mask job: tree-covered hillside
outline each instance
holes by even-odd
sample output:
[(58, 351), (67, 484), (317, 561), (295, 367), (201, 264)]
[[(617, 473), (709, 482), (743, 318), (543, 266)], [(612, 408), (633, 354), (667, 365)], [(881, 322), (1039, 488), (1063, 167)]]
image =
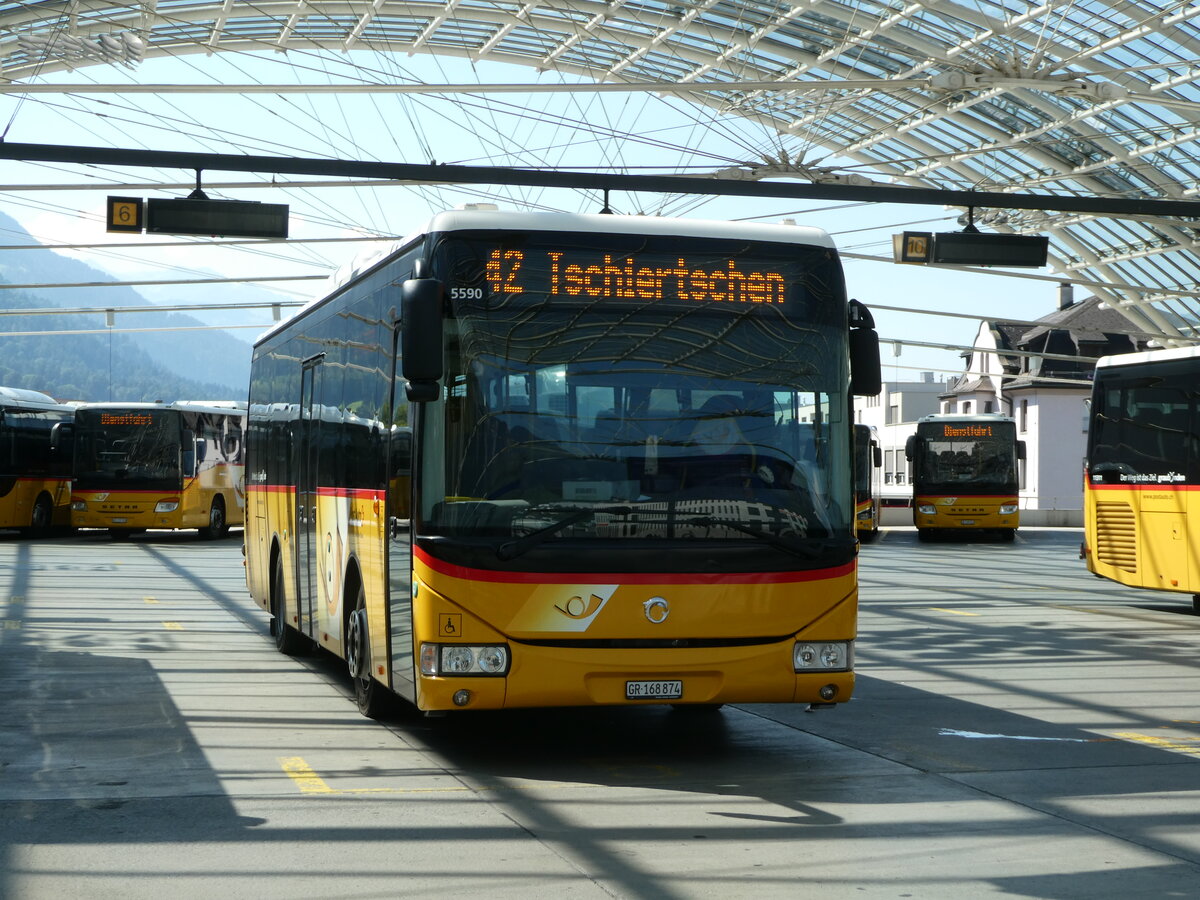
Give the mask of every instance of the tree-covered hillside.
[[(167, 370), (155, 361), (128, 336), (119, 334), (88, 334), (61, 336), (7, 336), (11, 332), (98, 328), (104, 327), (103, 316), (0, 315), (0, 385), (39, 390), (61, 400), (173, 401), (179, 399), (214, 400), (245, 400), (246, 386), (235, 387), (201, 378), (185, 378)], [(43, 299), (19, 291), (5, 290), (0, 295), (0, 302), (6, 310), (44, 307)]]
[[(5, 332), (104, 328), (103, 312), (96, 316), (0, 315), (0, 385), (39, 389), (61, 399), (102, 400), (245, 399), (251, 352), (250, 344), (220, 330), (163, 331), (122, 334), (4, 337)], [(116, 282), (111, 275), (57, 251), (45, 249), (0, 249), (0, 281), (9, 284), (66, 284)], [(32, 290), (0, 289), (0, 310), (61, 307), (79, 308), (142, 307), (153, 310), (153, 305), (128, 286), (79, 287)], [(204, 324), (199, 319), (176, 313), (147, 312), (118, 314), (116, 326), (135, 328), (188, 328)], [(17, 221), (0, 212), (0, 244), (37, 246), (36, 242)], [(220, 291), (215, 289), (206, 302), (221, 302)]]

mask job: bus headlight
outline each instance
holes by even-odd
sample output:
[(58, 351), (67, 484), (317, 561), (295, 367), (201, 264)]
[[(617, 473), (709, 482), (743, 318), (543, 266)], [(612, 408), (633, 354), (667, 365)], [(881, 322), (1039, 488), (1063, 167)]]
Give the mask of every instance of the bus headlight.
[(793, 655), (794, 671), (799, 672), (822, 671), (850, 671), (853, 663), (853, 642), (797, 642), (794, 647)]
[(71, 510), (76, 511), (87, 511), (87, 506), (86, 501), (80, 500), (73, 500), (71, 503)]
[(422, 674), (434, 676), (501, 676), (506, 675), (509, 667), (509, 648), (505, 645), (475, 645), (422, 643), (421, 647), (420, 662)]
[(154, 513), (167, 513), (176, 511), (179, 507), (179, 503), (178, 499), (172, 499), (168, 500), (162, 500), (157, 503), (154, 509)]
[(1002, 504), (999, 508), (999, 515), (1010, 515), (1016, 513), (1018, 509), (1018, 504), (1014, 503), (1007, 504)]
[(932, 515), (936, 514), (936, 509), (934, 505), (930, 504), (920, 504), (917, 508), (919, 513), (926, 515)]
[(857, 518), (861, 520), (870, 519), (873, 517), (873, 510), (867, 509), (857, 513)]

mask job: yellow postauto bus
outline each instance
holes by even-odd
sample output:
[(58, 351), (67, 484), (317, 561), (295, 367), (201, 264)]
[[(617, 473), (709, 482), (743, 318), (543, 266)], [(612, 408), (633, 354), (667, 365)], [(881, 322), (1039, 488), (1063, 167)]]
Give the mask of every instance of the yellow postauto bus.
[(219, 538), (244, 521), (244, 463), (246, 402), (227, 401), (211, 402), (179, 401), (172, 403), (99, 403), (79, 405), (74, 416), (76, 433), (71, 523), (74, 528), (104, 528), (117, 537), (152, 529), (198, 529), (204, 537)]
[(253, 354), (248, 439), (246, 551), (248, 590), (270, 618), (277, 649), (290, 654), (315, 644), (345, 659), (360, 710), (376, 717), (395, 695), (428, 712), (546, 706), (671, 704), (707, 710), (735, 700), (837, 705), (852, 696), (857, 593), (851, 460), (851, 391), (879, 391), (878, 344), (867, 309), (846, 297), (839, 258), (830, 238), (816, 229), (633, 217), (468, 210), (443, 213), (381, 258), (348, 272), (327, 295), (259, 339)]
[(906, 456), (913, 464), (913, 519), (920, 539), (953, 533), (992, 532), (1009, 541), (1013, 540), (1019, 526), (1018, 461), (1024, 458), (1024, 442), (1016, 440), (1015, 421), (999, 414), (958, 415), (939, 414), (918, 419), (916, 433), (906, 441)]
[(856, 532), (860, 541), (871, 542), (879, 538), (882, 503), (881, 493), (882, 452), (875, 428), (864, 424), (854, 424), (854, 466), (855, 522)]
[(1200, 451), (1197, 445), (1200, 423), (1196, 386), (1200, 378), (1200, 348), (1183, 348), (1104, 357), (1097, 362), (1089, 413), (1088, 449), (1084, 483), (1085, 533), (1082, 554), (1091, 572), (1126, 585), (1192, 595), (1193, 608), (1200, 614)]
[(72, 434), (73, 408), (59, 403), (44, 393), (25, 389), (0, 387), (0, 528), (15, 528), (30, 536), (45, 536), (54, 526), (68, 526), (71, 494)]

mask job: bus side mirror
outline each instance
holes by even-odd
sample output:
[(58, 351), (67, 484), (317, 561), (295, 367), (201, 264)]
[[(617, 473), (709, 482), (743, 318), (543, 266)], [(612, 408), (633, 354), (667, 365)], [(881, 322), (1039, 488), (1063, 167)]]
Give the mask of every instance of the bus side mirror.
[(73, 434), (73, 424), (65, 422), (60, 422), (53, 425), (51, 429), (50, 444), (50, 450), (55, 451), (70, 447)]
[(195, 440), (195, 447), (196, 449), (195, 456), (197, 463), (203, 462), (207, 456), (207, 441), (201, 437)]
[(853, 395), (862, 396), (876, 396), (882, 391), (882, 375), (879, 348), (879, 339), (874, 327), (873, 317), (867, 307), (859, 301), (851, 299), (849, 303), (849, 321), (850, 390)]
[(905, 454), (906, 460), (911, 461), (914, 459), (916, 451), (916, 441), (917, 439), (915, 435), (912, 435), (907, 438), (905, 446)]
[(1017, 451), (1017, 458), (1021, 460), (1026, 459), (1026, 441), (1021, 440), (1016, 443)]
[(883, 463), (882, 450), (877, 444), (872, 447), (872, 460), (874, 468), (881, 468)]
[(444, 286), (439, 280), (428, 278), (407, 279), (401, 286), (401, 306), (400, 337), (401, 369), (407, 397), (411, 402), (427, 402), (435, 400), (440, 396), (439, 380), (443, 377), (443, 302)]

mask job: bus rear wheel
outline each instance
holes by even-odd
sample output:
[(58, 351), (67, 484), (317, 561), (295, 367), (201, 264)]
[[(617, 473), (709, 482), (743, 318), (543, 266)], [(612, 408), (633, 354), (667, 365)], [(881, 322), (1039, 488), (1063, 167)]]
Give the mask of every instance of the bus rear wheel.
[(50, 533), (53, 523), (53, 504), (49, 496), (41, 493), (36, 500), (31, 515), (31, 522), (28, 532), (31, 537), (44, 537)]
[(224, 499), (217, 495), (213, 501), (210, 510), (208, 526), (200, 531), (205, 539), (217, 539), (223, 537), (228, 533), (229, 527), (225, 512)]

